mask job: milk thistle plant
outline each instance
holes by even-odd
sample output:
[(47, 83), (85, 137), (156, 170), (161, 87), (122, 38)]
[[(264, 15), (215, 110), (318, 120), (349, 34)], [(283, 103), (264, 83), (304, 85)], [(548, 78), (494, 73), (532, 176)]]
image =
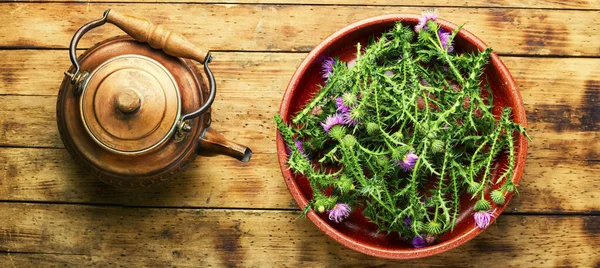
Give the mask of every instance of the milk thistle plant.
[[(356, 61), (345, 63), (336, 58), (326, 58), (322, 63), (323, 86), (310, 102), (287, 124), (278, 116), (274, 117), (281, 135), (287, 144), (289, 158), (287, 163), (292, 171), (307, 178), (315, 194), (304, 212), (312, 209), (327, 216), (333, 222), (342, 222), (358, 208), (366, 218), (377, 225), (380, 231), (397, 232), (416, 248), (434, 244), (440, 234), (452, 230), (456, 223), (460, 205), (459, 197), (466, 192), (477, 200), (473, 217), (477, 227), (486, 228), (495, 214), (491, 204), (503, 205), (506, 193), (516, 191), (516, 186), (511, 179), (514, 172), (515, 154), (514, 135), (526, 135), (524, 127), (513, 122), (510, 108), (503, 108), (497, 116), (492, 113), (493, 95), (482, 74), (491, 54), (491, 49), (476, 53), (454, 53), (453, 39), (462, 26), (452, 32), (445, 31), (435, 22), (437, 14), (426, 11), (415, 28), (405, 27), (400, 23), (364, 48), (357, 44)], [(508, 165), (500, 171), (498, 180), (492, 181), (497, 156), (503, 152), (507, 153)], [(485, 191), (491, 187), (491, 200), (486, 200)]]

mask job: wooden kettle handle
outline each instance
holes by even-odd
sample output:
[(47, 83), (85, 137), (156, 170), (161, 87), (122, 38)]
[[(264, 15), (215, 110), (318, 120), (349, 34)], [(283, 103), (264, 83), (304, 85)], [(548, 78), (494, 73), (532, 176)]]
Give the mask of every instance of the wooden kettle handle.
[(106, 21), (111, 23), (118, 27), (132, 37), (138, 41), (148, 43), (152, 48), (161, 49), (166, 53), (173, 56), (192, 59), (204, 64), (207, 56), (207, 52), (199, 48), (182, 36), (176, 33), (171, 32), (161, 25), (156, 25), (143, 18), (139, 18), (129, 15), (121, 14), (111, 9), (106, 17)]

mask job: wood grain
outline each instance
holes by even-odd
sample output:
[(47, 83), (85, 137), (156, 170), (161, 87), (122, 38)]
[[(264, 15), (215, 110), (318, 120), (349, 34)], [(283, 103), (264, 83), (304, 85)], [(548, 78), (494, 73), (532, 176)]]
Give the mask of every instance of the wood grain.
[[(373, 0), (368, 2), (368, 5), (395, 6), (411, 6), (428, 7), (432, 6), (441, 7), (495, 7), (538, 8), (569, 9), (600, 9), (600, 1), (596, 0), (575, 0), (521, 0), (517, 1), (501, 0), (426, 0), (415, 2), (409, 2), (393, 0)], [(280, 4), (291, 5), (295, 4), (328, 5), (365, 5), (365, 0), (269, 0), (167, 0), (153, 0), (149, 1), (143, 0), (130, 0), (126, 2), (136, 2), (171, 3), (175, 2), (188, 3), (210, 3), (233, 4)], [(121, 0), (89, 0), (85, 2), (124, 2)], [(45, 2), (79, 2), (76, 0), (45, 0)]]
[[(593, 113), (600, 104), (596, 103), (591, 106), (567, 106), (566, 111), (562, 108), (548, 107), (527, 105), (530, 133), (534, 138), (534, 142), (530, 144), (530, 155), (540, 158), (559, 160), (565, 158), (576, 160), (600, 160), (600, 138), (598, 114)], [(252, 150), (256, 153), (275, 153), (276, 149), (274, 145), (276, 127), (272, 118), (277, 113), (280, 98), (273, 95), (261, 97), (264, 94), (244, 94), (240, 96), (227, 95), (221, 91), (219, 96), (213, 105), (213, 126), (227, 137), (240, 144), (250, 144)], [(0, 96), (0, 135), (0, 146), (25, 147), (40, 147), (63, 148), (56, 125), (55, 112), (56, 98), (49, 96)], [(584, 114), (580, 110), (589, 110), (589, 114)]]
[[(213, 108), (214, 126), (227, 136), (243, 144), (250, 144), (256, 154), (250, 163), (243, 164), (219, 156), (214, 165), (207, 165), (208, 159), (200, 159), (174, 182), (147, 191), (133, 192), (114, 190), (81, 171), (63, 149), (30, 149), (8, 148), (0, 149), (0, 157), (2, 161), (0, 194), (4, 200), (27, 200), (61, 202), (123, 204), (141, 206), (158, 206), (296, 208), (282, 180), (275, 155), (273, 115), (277, 112), (282, 94), (290, 77), (306, 54), (290, 53), (216, 53), (213, 68), (218, 80), (218, 96)], [(530, 133), (535, 140), (530, 145), (529, 158), (523, 179), (522, 195), (511, 202), (511, 211), (557, 213), (572, 212), (593, 213), (600, 208), (595, 182), (600, 156), (600, 135), (598, 131), (598, 99), (600, 79), (599, 59), (503, 57), (518, 83), (526, 104), (530, 123)], [(0, 68), (3, 77), (0, 81), (0, 121), (0, 146), (25, 147), (63, 148), (57, 132), (55, 120), (55, 95), (64, 70), (70, 65), (65, 51), (26, 50), (22, 51), (0, 51), (0, 57), (6, 60)], [(39, 69), (45, 61), (49, 68)], [(558, 69), (562, 75), (555, 75)], [(22, 62), (32, 62), (23, 66)]]
[[(600, 45), (597, 34), (600, 23), (600, 0), (518, 0), (425, 0), (417, 2), (374, 0), (363, 6), (361, 0), (155, 0), (151, 2), (132, 0), (125, 4), (120, 0), (7, 2), (0, 0), (0, 60), (0, 238), (0, 267), (53, 267), (60, 266), (123, 267), (208, 266), (251, 267), (341, 266), (346, 267), (450, 266), (600, 267), (600, 193), (597, 186), (600, 167), (600, 60)], [(391, 13), (419, 13), (430, 6), (436, 6), (442, 17), (466, 27), (500, 53), (517, 81), (527, 109), (530, 133), (533, 137), (519, 195), (514, 197), (504, 215), (482, 235), (455, 250), (422, 260), (400, 262), (378, 259), (349, 250), (328, 238), (306, 219), (296, 219), (299, 212), (281, 177), (274, 147), (275, 127), (272, 120), (289, 79), (308, 51), (339, 28), (364, 18)], [(251, 144), (255, 154), (248, 164), (221, 156), (196, 159), (187, 170), (171, 182), (150, 189), (132, 190), (112, 188), (84, 172), (63, 148), (57, 133), (55, 114), (56, 95), (65, 70), (70, 66), (66, 49), (73, 34), (83, 24), (100, 17), (106, 8), (147, 18), (185, 36), (204, 49), (216, 51), (211, 66), (217, 78), (218, 92), (213, 109), (213, 125), (227, 137), (243, 144)], [(123, 34), (117, 27), (107, 25), (92, 31), (83, 38), (79, 48), (85, 48), (107, 38)], [(569, 57), (522, 57), (541, 55)]]
[(363, 266), (367, 264), (375, 266), (409, 265), (414, 266), (445, 266), (451, 263), (461, 267), (477, 265), (495, 267), (499, 265), (505, 266), (565, 266), (592, 267), (600, 262), (598, 233), (600, 225), (600, 217), (594, 216), (581, 217), (563, 216), (524, 216), (504, 215), (483, 234), (459, 248), (427, 259), (401, 262), (373, 258), (347, 249), (328, 238), (306, 219), (296, 219), (298, 212), (183, 209), (155, 209), (61, 205), (25, 204), (0, 204), (0, 221), (4, 223), (0, 228), (0, 251), (14, 253), (0, 257), (1, 266), (25, 265), (29, 262), (22, 257), (31, 256), (43, 263), (53, 264), (72, 263), (96, 265), (101, 266), (136, 262), (136, 266), (206, 266), (210, 264), (220, 266), (263, 267), (267, 266), (288, 267), (315, 264), (322, 266)]
[[(591, 102), (588, 97), (600, 88), (600, 58), (547, 58), (502, 56), (501, 58), (508, 67), (518, 84), (521, 94), (528, 104), (544, 103), (549, 104), (559, 104), (567, 98), (574, 101)], [(238, 93), (260, 93), (265, 92), (282, 94), (297, 66), (306, 57), (307, 53), (214, 52), (211, 67), (216, 77), (219, 93), (223, 92), (228, 95)], [(4, 61), (0, 65), (0, 95), (47, 95), (56, 96), (65, 71), (71, 66), (67, 50), (0, 50), (0, 58)]]
[[(328, 36), (342, 27), (359, 20), (378, 15), (397, 13), (420, 13), (423, 7), (341, 6), (279, 5), (237, 5), (133, 4), (111, 4), (110, 8), (123, 11), (134, 11), (134, 15), (146, 17), (155, 23), (164, 25), (174, 31), (182, 34), (201, 47), (211, 50), (277, 51), (308, 51)], [(486, 8), (437, 8), (443, 17), (458, 24), (467, 23), (467, 28), (502, 54), (600, 56), (596, 33), (600, 20), (599, 12), (574, 10), (567, 13), (559, 10)], [(104, 4), (54, 3), (15, 3), (0, 5), (0, 13), (8, 15), (0, 17), (0, 23), (5, 30), (0, 33), (0, 46), (21, 48), (36, 47), (66, 48), (75, 31), (83, 24), (101, 17), (102, 13), (108, 6)], [(89, 32), (79, 46), (87, 47), (96, 42), (121, 33), (116, 27), (106, 26)], [(64, 16), (64, 10), (68, 10), (68, 16)]]
[[(535, 140), (530, 146), (535, 157), (559, 159), (566, 156), (579, 160), (600, 160), (599, 122), (600, 100), (600, 59), (576, 58), (549, 58), (503, 57), (518, 84), (527, 109), (531, 133)], [(213, 68), (217, 78), (218, 90), (217, 99), (213, 106), (215, 127), (229, 137), (235, 137), (241, 144), (254, 144), (255, 152), (274, 153), (274, 124), (272, 118), (277, 112), (285, 88), (296, 67), (305, 55), (293, 53), (215, 53)], [(5, 59), (5, 64), (0, 65), (0, 95), (7, 94), (11, 96), (0, 96), (0, 100), (5, 105), (0, 106), (0, 145), (7, 146), (62, 147), (55, 124), (54, 105), (58, 86), (63, 77), (62, 70), (66, 70), (70, 64), (63, 51), (28, 51), (0, 51), (0, 58)], [(50, 64), (47, 69), (41, 70), (30, 66), (40, 66), (44, 61)], [(22, 62), (32, 62), (29, 66), (20, 64)], [(25, 95), (45, 95), (39, 97)]]
[[(113, 204), (134, 206), (173, 207), (267, 208), (299, 209), (289, 194), (281, 175), (275, 154), (255, 154), (249, 163), (241, 163), (227, 157), (203, 158), (197, 159), (180, 175), (171, 182), (149, 189), (130, 190), (118, 189), (104, 184), (96, 178), (84, 172), (63, 149), (0, 148), (0, 200), (105, 204)], [(600, 201), (596, 187), (599, 166), (597, 162), (549, 160), (532, 156), (528, 160), (519, 190), (521, 195), (513, 198), (507, 211), (519, 213), (577, 213), (596, 214), (600, 206)]]

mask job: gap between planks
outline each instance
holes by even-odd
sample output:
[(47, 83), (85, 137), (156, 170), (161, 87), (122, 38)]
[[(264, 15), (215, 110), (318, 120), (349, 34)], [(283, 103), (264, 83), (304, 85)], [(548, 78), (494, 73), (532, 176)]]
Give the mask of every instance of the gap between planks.
[[(568, 59), (574, 58), (575, 59), (596, 59), (600, 58), (600, 55), (574, 55), (552, 54), (541, 55), (531, 54), (521, 54), (501, 53), (497, 53), (498, 56), (503, 57), (533, 58), (545, 58), (552, 59), (554, 58), (559, 59), (563, 58)], [(217, 50), (210, 50), (210, 52), (215, 53), (254, 53), (259, 54), (263, 53), (278, 54), (304, 54), (308, 55), (312, 50), (269, 50)], [(0, 51), (25, 51), (29, 50), (42, 51), (46, 50), (53, 51), (68, 51), (68, 48), (63, 48), (28, 46), (0, 46)], [(79, 53), (83, 53), (85, 51), (90, 48), (82, 47), (76, 49)]]
[[(331, 240), (306, 219), (295, 220), (299, 212), (268, 212), (130, 209), (35, 205), (3, 205), (5, 213), (0, 217), (6, 224), (0, 228), (0, 237), (4, 243), (0, 247), (2, 251), (30, 252), (34, 251), (88, 254), (87, 260), (77, 259), (54, 259), (46, 254), (29, 263), (60, 262), (67, 261), (73, 265), (85, 261), (102, 265), (107, 260), (89, 259), (105, 257), (116, 263), (136, 259), (138, 266), (144, 258), (150, 264), (204, 266), (214, 264), (237, 266), (264, 267), (276, 261), (295, 267), (307, 262), (330, 263), (326, 266), (355, 266), (393, 264), (397, 266), (398, 262), (372, 258), (347, 249)], [(536, 267), (552, 265), (570, 265), (591, 267), (599, 262), (597, 250), (599, 243), (595, 236), (598, 232), (598, 217), (589, 216), (577, 217), (548, 216), (544, 217), (517, 216), (501, 216), (493, 225), (475, 239), (448, 253), (421, 260), (413, 260), (409, 266), (418, 265), (433, 266), (451, 263), (457, 264), (497, 264), (498, 258), (505, 257), (505, 266), (517, 266), (522, 262)], [(6, 256), (0, 263), (10, 263)]]
[[(267, 5), (160, 5), (114, 4), (115, 8), (127, 10), (135, 9), (139, 13), (144, 14), (157, 24), (163, 24), (173, 31), (177, 32), (206, 47), (219, 50), (309, 51), (317, 44), (335, 31), (358, 20), (383, 14), (400, 13), (420, 13), (423, 8), (366, 6), (289, 6)], [(439, 7), (440, 12), (445, 14), (444, 18), (459, 24), (466, 22), (468, 30), (477, 35), (498, 51), (504, 53), (540, 55), (578, 55), (599, 56), (600, 51), (596, 49), (597, 40), (591, 34), (599, 17), (594, 15), (598, 12), (576, 11), (567, 12), (552, 10), (528, 10), (497, 8), (451, 8)], [(10, 47), (20, 46), (31, 47), (66, 47), (76, 30), (105, 9), (106, 5), (100, 4), (79, 5), (75, 4), (26, 4), (0, 5), (1, 12), (14, 13), (11, 17), (0, 20), (9, 31), (5, 31), (2, 45)], [(95, 40), (102, 40), (104, 36), (113, 36), (121, 32), (113, 28), (103, 28), (89, 34), (80, 44), (84, 47), (92, 46)], [(56, 14), (64, 9), (72, 10), (68, 22)], [(37, 27), (31, 28), (32, 24), (43, 24), (44, 28)], [(328, 20), (332, 23), (317, 24), (322, 20)], [(185, 6), (186, 12), (180, 12)], [(302, 34), (310, 31), (310, 35)], [(21, 32), (30, 34), (24, 36)]]
[[(263, 208), (241, 207), (226, 207), (204, 206), (152, 206), (130, 205), (103, 203), (62, 202), (54, 201), (21, 200), (0, 200), (0, 204), (4, 203), (11, 204), (21, 204), (25, 205), (29, 204), (50, 205), (71, 206), (94, 207), (107, 207), (127, 209), (165, 209), (188, 210), (204, 210), (227, 211), (256, 212), (266, 212), (270, 211), (287, 212), (301, 212), (300, 208)], [(564, 217), (571, 216), (576, 217), (591, 216), (595, 217), (600, 215), (600, 211), (594, 210), (587, 212), (552, 211), (550, 212), (535, 212), (529, 211), (525, 212), (511, 211), (507, 209), (500, 214), (507, 215), (530, 216), (559, 216)]]
[(397, 4), (393, 2), (383, 2), (379, 4), (374, 1), (371, 3), (348, 3), (331, 1), (330, 3), (324, 2), (309, 1), (303, 2), (290, 2), (266, 1), (262, 2), (250, 1), (205, 1), (201, 0), (195, 1), (161, 1), (153, 2), (131, 1), (109, 1), (103, 0), (79, 2), (81, 1), (68, 1), (64, 0), (50, 1), (33, 0), (29, 1), (23, 0), (18, 0), (14, 1), (0, 1), (0, 3), (27, 3), (46, 4), (50, 3), (65, 4), (173, 4), (198, 5), (252, 5), (267, 6), (271, 5), (276, 6), (301, 6), (342, 7), (419, 7), (424, 9), (441, 7), (448, 8), (488, 8), (492, 9), (496, 8), (509, 9), (540, 10), (580, 11), (595, 11), (600, 10), (600, 7), (593, 7), (593, 3), (590, 8), (572, 7), (519, 6), (517, 5), (502, 6), (501, 4), (491, 5), (483, 5), (479, 4), (471, 5), (460, 5), (444, 4), (451, 1), (440, 2), (436, 3), (432, 2), (428, 4)]

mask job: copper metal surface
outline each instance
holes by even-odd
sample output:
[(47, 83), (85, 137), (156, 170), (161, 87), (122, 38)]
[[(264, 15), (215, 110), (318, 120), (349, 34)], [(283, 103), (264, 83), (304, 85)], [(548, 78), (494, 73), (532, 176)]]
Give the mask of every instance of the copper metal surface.
[(100, 142), (100, 146), (105, 146), (119, 153), (141, 153), (161, 145), (172, 135), (180, 114), (179, 89), (170, 73), (156, 61), (144, 56), (134, 55), (124, 55), (111, 59), (104, 63), (91, 74), (88, 82), (82, 93), (81, 110), (83, 120), (91, 135)]
[[(181, 168), (195, 158), (198, 140), (202, 130), (209, 124), (210, 116), (210, 111), (195, 119), (191, 120), (191, 128), (188, 135), (181, 142), (175, 142), (174, 138), (169, 138), (157, 149), (141, 155), (124, 155), (107, 150), (94, 141), (92, 136), (88, 134), (80, 115), (79, 96), (73, 95), (72, 91), (74, 87), (70, 82), (69, 76), (64, 78), (59, 95), (57, 106), (57, 118), (60, 132), (65, 146), (78, 162), (91, 171), (106, 182), (126, 186), (149, 185), (165, 180), (179, 172)], [(131, 54), (147, 57), (159, 63), (169, 71), (178, 86), (181, 97), (181, 113), (192, 112), (200, 107), (208, 93), (208, 88), (204, 78), (194, 64), (190, 61), (167, 55), (160, 50), (153, 49), (146, 44), (138, 42), (126, 36), (122, 36), (103, 41), (87, 51), (79, 57), (82, 70), (95, 70), (102, 64), (116, 57)], [(104, 110), (114, 114), (119, 112), (113, 100), (104, 104), (112, 107)], [(147, 102), (143, 95), (140, 111), (133, 113), (134, 117), (144, 109)], [(127, 87), (114, 87), (116, 97), (121, 90)], [(119, 135), (132, 135), (136, 132), (124, 132)], [(144, 122), (140, 121), (140, 128), (145, 129)], [(99, 105), (97, 110), (100, 115), (102, 106)], [(128, 85), (129, 82), (120, 82), (120, 85)]]
[[(252, 153), (249, 148), (229, 141), (210, 127), (210, 107), (216, 95), (216, 82), (208, 66), (211, 56), (182, 37), (146, 20), (106, 10), (103, 18), (84, 25), (76, 32), (71, 42), (69, 53), (73, 66), (66, 72), (59, 93), (57, 104), (57, 121), (60, 134), (66, 148), (79, 164), (106, 182), (128, 187), (153, 185), (177, 174), (195, 158), (196, 154), (210, 155), (225, 154), (245, 162), (249, 160)], [(78, 42), (86, 32), (105, 23), (113, 23), (131, 36), (111, 38), (96, 45), (77, 58), (75, 52)], [(206, 79), (189, 59), (193, 59), (203, 64), (211, 87), (207, 86)]]

